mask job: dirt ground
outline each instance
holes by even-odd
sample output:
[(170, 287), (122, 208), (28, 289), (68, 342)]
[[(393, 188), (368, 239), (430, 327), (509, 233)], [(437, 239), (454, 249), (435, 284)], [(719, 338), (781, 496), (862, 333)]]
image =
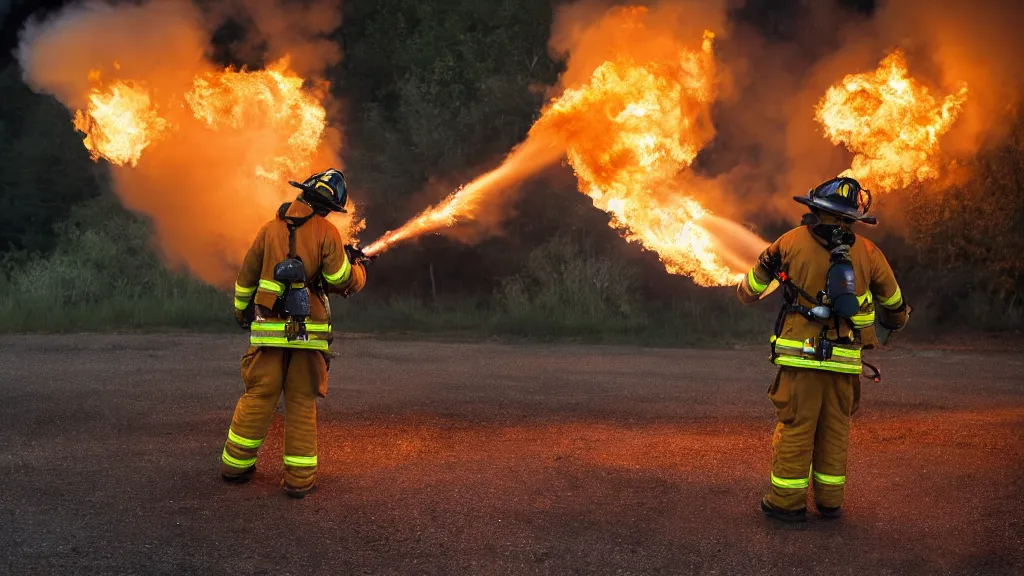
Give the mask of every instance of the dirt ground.
[(0, 574), (595, 574), (1024, 574), (1024, 352), (975, 353), (959, 350), (898, 349), (874, 356), (886, 375), (882, 384), (865, 383), (861, 410), (854, 421), (845, 518), (788, 526), (768, 522), (756, 509), (768, 481), (772, 409), (764, 394), (773, 374), (763, 347), (735, 350), (671, 350), (561, 345), (456, 344), (347, 339), (336, 342), (329, 397), (320, 404), (321, 491), (303, 501), (288, 500), (280, 491), (282, 419), (276, 418), (251, 485), (225, 485), (217, 475), (218, 458), (241, 383), (237, 372), (245, 336), (176, 334), (2, 337), (0, 346)]

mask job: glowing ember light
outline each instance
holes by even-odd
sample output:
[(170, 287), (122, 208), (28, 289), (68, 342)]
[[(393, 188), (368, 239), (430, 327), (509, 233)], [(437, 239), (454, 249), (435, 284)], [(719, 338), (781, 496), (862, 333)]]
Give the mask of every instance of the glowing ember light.
[(326, 126), (326, 111), (317, 97), (303, 89), (304, 80), (290, 71), (287, 58), (272, 64), (262, 71), (229, 70), (196, 76), (192, 90), (184, 96), (195, 117), (214, 130), (225, 128), (240, 128), (253, 123), (258, 123), (277, 134), (291, 134), (271, 159), (256, 166), (256, 174), (272, 181), (280, 181), (308, 171), (310, 158), (318, 148)]
[[(129, 81), (114, 81), (104, 88), (94, 88), (88, 98), (87, 111), (75, 110), (74, 125), (77, 130), (85, 134), (84, 144), (95, 160), (103, 158), (116, 165), (137, 165), (143, 151), (168, 128), (168, 122), (157, 113), (148, 90), (143, 84)], [(90, 79), (99, 82), (99, 71), (90, 72)]]
[(828, 90), (817, 106), (814, 116), (824, 129), (826, 136), (835, 144), (843, 144), (855, 155), (851, 168), (842, 174), (864, 180), (868, 186), (883, 191), (903, 188), (913, 183), (936, 179), (941, 172), (939, 138), (948, 131), (957, 118), (967, 97), (967, 87), (963, 86), (957, 93), (948, 95), (939, 103), (924, 85), (909, 74), (904, 54), (897, 50), (888, 55), (874, 72), (849, 75)]

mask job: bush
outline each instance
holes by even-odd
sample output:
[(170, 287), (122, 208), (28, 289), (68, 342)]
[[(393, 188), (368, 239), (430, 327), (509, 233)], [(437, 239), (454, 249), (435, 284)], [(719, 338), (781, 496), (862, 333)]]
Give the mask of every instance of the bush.
[(23, 253), (7, 258), (0, 281), (0, 317), (5, 318), (1, 329), (6, 332), (45, 331), (49, 332), (88, 331), (123, 328), (177, 327), (203, 330), (228, 328), (233, 325), (230, 309), (230, 297), (183, 274), (167, 271), (149, 248), (150, 229), (145, 222), (126, 212), (110, 197), (102, 197), (76, 208), (69, 221), (59, 227), (57, 248), (44, 258)]

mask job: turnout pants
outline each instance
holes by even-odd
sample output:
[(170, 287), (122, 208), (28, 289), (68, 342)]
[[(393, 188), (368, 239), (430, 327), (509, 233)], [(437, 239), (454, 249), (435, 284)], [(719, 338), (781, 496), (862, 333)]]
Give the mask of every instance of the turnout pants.
[(222, 455), (221, 472), (227, 476), (240, 475), (256, 463), (258, 450), (265, 438), (280, 397), (283, 390), (285, 411), (284, 454), (285, 483), (290, 487), (301, 490), (311, 487), (316, 480), (317, 464), (316, 421), (316, 398), (326, 394), (327, 378), (327, 366), (323, 355), (317, 351), (267, 347), (251, 347), (241, 361), (241, 370), (245, 391), (236, 406)]
[(769, 397), (775, 407), (777, 422), (772, 440), (773, 454), (770, 490), (765, 500), (776, 508), (789, 511), (804, 509), (807, 489), (813, 481), (815, 500), (819, 506), (839, 507), (843, 501), (846, 473), (850, 418), (859, 405), (859, 376), (821, 370), (782, 367), (769, 390)]

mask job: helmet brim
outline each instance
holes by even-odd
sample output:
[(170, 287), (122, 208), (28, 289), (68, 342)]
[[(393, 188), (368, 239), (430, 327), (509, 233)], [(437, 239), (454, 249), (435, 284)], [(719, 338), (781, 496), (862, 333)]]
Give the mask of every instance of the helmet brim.
[(307, 203), (314, 204), (330, 211), (347, 214), (348, 212), (344, 207), (332, 202), (327, 202), (321, 197), (311, 195), (312, 190), (308, 187), (300, 183), (293, 181), (289, 181), (289, 184), (299, 189), (304, 193), (303, 197)]
[(877, 224), (877, 218), (870, 216), (860, 214), (854, 211), (835, 206), (819, 200), (809, 198), (805, 196), (794, 196), (793, 199), (799, 203), (838, 216), (871, 225)]

